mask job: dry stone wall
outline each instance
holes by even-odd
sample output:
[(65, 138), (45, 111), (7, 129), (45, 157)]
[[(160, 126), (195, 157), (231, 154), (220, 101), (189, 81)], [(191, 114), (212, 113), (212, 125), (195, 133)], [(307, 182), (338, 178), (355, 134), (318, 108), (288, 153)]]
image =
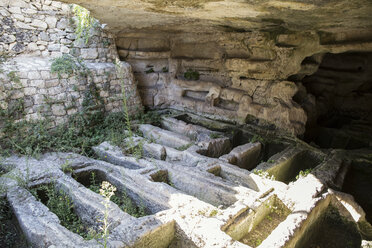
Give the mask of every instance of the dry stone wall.
[(61, 2), (46, 0), (7, 0), (0, 3), (0, 16), (1, 26), (0, 31), (1, 35), (0, 42), (0, 52), (6, 52), (12, 54), (32, 56), (53, 57), (61, 56), (62, 54), (69, 53), (79, 56), (83, 59), (95, 62), (112, 62), (116, 57), (116, 51), (112, 36), (108, 33), (102, 31), (97, 24), (97, 28), (91, 30), (91, 34), (90, 42), (86, 44), (83, 39), (76, 41), (75, 26), (75, 22), (71, 5), (61, 3)]
[[(102, 108), (94, 110), (111, 112), (112, 111), (121, 111), (123, 98), (122, 89), (126, 90), (129, 112), (133, 113), (142, 106), (138, 95), (130, 64), (122, 62), (115, 63), (118, 58), (114, 39), (112, 35), (102, 30), (101, 26), (98, 22), (90, 31), (90, 37), (87, 43), (82, 39), (76, 39), (74, 19), (71, 6), (56, 1), (40, 0), (13, 0), (11, 1), (1, 1), (0, 6), (0, 51), (2, 61), (0, 75), (0, 104), (1, 116), (0, 122), (6, 118), (11, 118), (15, 120), (38, 120), (48, 118), (53, 126), (65, 122), (69, 116), (93, 105), (98, 105)], [(83, 76), (75, 75), (51, 73), (52, 60), (65, 54), (69, 54), (73, 60), (84, 65), (89, 73)], [(117, 65), (122, 68), (122, 73), (118, 72)]]
[[(63, 73), (60, 78), (57, 74), (50, 72), (51, 60), (40, 58), (31, 57), (29, 58), (16, 58), (13, 65), (6, 65), (1, 79), (8, 82), (0, 86), (2, 90), (0, 97), (2, 109), (6, 110), (8, 115), (15, 119), (38, 120), (48, 118), (52, 120), (53, 126), (65, 122), (69, 116), (76, 113), (84, 108), (89, 109), (95, 105), (96, 110), (111, 112), (112, 111), (119, 111), (122, 107), (123, 96), (122, 95), (122, 87), (124, 83), (126, 92), (133, 95), (136, 91), (132, 74), (131, 68), (128, 64), (122, 63), (123, 76), (118, 76), (116, 66), (111, 63), (85, 63), (91, 74), (89, 77), (70, 76)], [(128, 97), (127, 102), (129, 107), (133, 112), (139, 107), (137, 97)], [(9, 81), (9, 76), (14, 70), (16, 68), (18, 80), (14, 81)]]

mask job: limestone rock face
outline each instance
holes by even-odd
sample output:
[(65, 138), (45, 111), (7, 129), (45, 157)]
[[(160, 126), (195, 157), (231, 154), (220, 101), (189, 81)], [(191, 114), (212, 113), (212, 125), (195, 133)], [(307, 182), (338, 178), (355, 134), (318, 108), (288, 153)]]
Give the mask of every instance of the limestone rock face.
[[(308, 120), (313, 122), (316, 117), (317, 99), (303, 89), (302, 81), (294, 80), (293, 75), (304, 77), (315, 73), (325, 53), (364, 52), (372, 51), (372, 2), (368, 0), (330, 0), (309, 2), (300, 0), (286, 1), (191, 0), (140, 0), (104, 0), (100, 1), (82, 0), (63, 0), (62, 2), (79, 4), (89, 9), (97, 19), (116, 35), (116, 44), (120, 58), (132, 65), (144, 106), (152, 107), (168, 107), (195, 112), (215, 118), (240, 123), (253, 122), (257, 124), (269, 125), (273, 124), (278, 128), (296, 135), (303, 135)], [(60, 21), (55, 24), (52, 20), (46, 20), (46, 24), (34, 25), (30, 22), (30, 28), (43, 29), (46, 25), (61, 27)], [(87, 59), (97, 58), (97, 53), (83, 50), (81, 55)], [(316, 58), (318, 63), (302, 63), (308, 57)], [(20, 51), (24, 49), (14, 42), (14, 50)], [(303, 97), (298, 101), (292, 100), (298, 96)], [(18, 9), (11, 10), (16, 14)]]
[[(362, 27), (366, 29), (372, 25), (370, 13), (372, 6), (369, 0), (321, 0), (309, 1), (297, 0), (289, 1), (267, 0), (258, 1), (254, 0), (241, 1), (237, 0), (170, 0), (166, 1), (160, 0), (104, 0), (100, 1), (84, 0), (63, 0), (62, 2), (74, 3), (82, 5), (92, 11), (94, 15), (104, 23), (108, 24), (117, 32), (133, 28), (154, 30), (161, 29), (184, 31), (199, 31), (214, 28), (226, 29), (227, 31), (240, 32), (256, 30), (283, 28), (297, 31), (310, 30), (341, 30), (358, 28)], [(292, 42), (299, 44), (302, 40), (297, 40)]]

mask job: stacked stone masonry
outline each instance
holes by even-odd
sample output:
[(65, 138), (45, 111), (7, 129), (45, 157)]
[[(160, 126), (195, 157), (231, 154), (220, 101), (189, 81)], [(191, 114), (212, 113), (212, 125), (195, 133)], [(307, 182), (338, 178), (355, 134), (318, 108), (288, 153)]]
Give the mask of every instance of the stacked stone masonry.
[[(116, 62), (118, 57), (113, 36), (102, 30), (101, 25), (97, 21), (94, 27), (90, 29), (89, 39), (86, 43), (84, 37), (76, 40), (74, 16), (72, 12), (72, 5), (65, 4), (55, 1), (34, 0), (30, 1), (14, 0), (0, 2), (0, 50), (2, 61), (0, 75), (1, 80), (0, 89), (0, 107), (3, 112), (7, 112), (13, 120), (41, 120), (47, 118), (51, 121), (51, 127), (66, 121), (69, 116), (82, 110), (83, 103), (92, 89), (97, 91), (106, 112), (122, 110), (123, 94), (124, 89), (130, 114), (142, 108), (130, 65), (124, 62)], [(89, 69), (91, 75), (84, 77), (77, 75), (57, 75), (57, 73), (51, 73), (51, 65), (54, 58), (60, 57), (64, 54), (68, 54), (77, 58)], [(119, 73), (116, 65), (120, 65), (123, 71)]]
[(0, 2), (0, 19), (1, 25), (0, 32), (1, 36), (0, 41), (0, 52), (20, 55), (49, 57), (58, 57), (64, 54), (70, 53), (92, 62), (113, 62), (117, 55), (113, 36), (98, 27), (90, 31), (91, 36), (90, 41), (86, 44), (84, 39), (76, 40), (74, 15), (72, 11), (72, 5), (62, 3), (57, 1), (43, 0), (5, 0)]
[[(121, 61), (121, 67), (123, 71), (122, 76), (117, 73), (117, 69), (113, 63), (86, 63), (87, 68), (89, 69), (92, 75), (87, 77), (71, 76), (65, 74), (60, 77), (55, 73), (50, 72), (51, 63), (48, 59), (37, 57), (18, 58), (18, 57), (12, 61), (16, 64), (3, 67), (4, 71), (1, 75), (4, 83), (0, 87), (2, 90), (0, 94), (0, 103), (2, 109), (7, 109), (12, 116), (17, 119), (22, 118), (26, 120), (42, 120), (46, 118), (50, 118), (52, 126), (66, 122), (68, 117), (82, 110), (84, 104), (96, 104), (94, 101), (103, 101), (96, 103), (103, 105), (105, 112), (121, 111), (123, 102), (123, 85), (127, 95), (126, 101), (129, 109), (132, 114), (140, 107), (138, 98), (132, 96), (136, 91), (130, 65)], [(11, 71), (16, 71), (19, 78), (18, 82), (8, 81), (8, 75)], [(88, 101), (97, 92), (99, 95), (99, 99), (95, 99), (91, 102)]]

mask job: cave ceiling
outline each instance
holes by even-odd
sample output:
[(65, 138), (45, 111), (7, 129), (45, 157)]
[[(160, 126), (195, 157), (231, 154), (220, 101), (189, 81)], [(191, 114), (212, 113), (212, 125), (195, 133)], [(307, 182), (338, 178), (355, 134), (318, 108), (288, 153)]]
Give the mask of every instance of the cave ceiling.
[(276, 32), (315, 31), (336, 33), (351, 30), (372, 30), (372, 1), (368, 0), (314, 0), (310, 1), (304, 0), (289, 1), (267, 0), (227, 0), (223, 1), (209, 0), (102, 0), (98, 1), (88, 0), (63, 0), (63, 2), (79, 4), (87, 8), (103, 23), (107, 24), (111, 31), (117, 33), (138, 29), (145, 30), (159, 30), (173, 32), (190, 32), (221, 31), (235, 32), (268, 31)]

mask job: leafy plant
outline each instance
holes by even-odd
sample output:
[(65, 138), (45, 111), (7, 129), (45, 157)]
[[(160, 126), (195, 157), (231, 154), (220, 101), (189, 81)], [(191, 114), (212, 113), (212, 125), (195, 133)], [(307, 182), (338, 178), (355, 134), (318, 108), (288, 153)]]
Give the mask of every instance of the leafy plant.
[[(146, 214), (145, 207), (142, 205), (138, 207), (136, 205), (127, 194), (125, 190), (121, 192), (121, 194), (117, 192), (113, 194), (110, 198), (111, 201), (118, 205), (119, 208), (123, 211), (135, 217), (139, 217), (146, 216)], [(102, 188), (99, 183), (94, 172), (92, 172), (90, 176), (90, 182), (89, 189), (96, 193), (100, 194), (100, 189)]]
[(100, 187), (98, 182), (96, 178), (96, 176), (94, 172), (93, 171), (90, 175), (90, 184), (89, 189), (96, 193), (99, 193), (100, 191)]
[(189, 144), (183, 145), (179, 147), (175, 148), (180, 151), (185, 151), (186, 150), (194, 144), (190, 143)]
[(145, 71), (146, 74), (153, 73), (154, 73), (154, 69), (152, 68), (149, 69)]
[(263, 178), (271, 180), (275, 180), (275, 176), (274, 175), (270, 175), (267, 171), (254, 169), (253, 172), (255, 174)]
[(109, 214), (110, 210), (110, 198), (114, 196), (116, 189), (116, 187), (115, 187), (108, 182), (107, 181), (103, 181), (99, 190), (100, 196), (101, 194), (104, 198), (103, 203), (105, 208), (104, 212), (104, 216), (102, 220), (99, 220), (102, 222), (102, 226), (100, 227), (101, 231), (101, 236), (103, 240), (103, 247), (105, 248), (107, 247), (107, 243), (109, 236), (109, 228), (110, 224), (108, 221)]
[(211, 211), (209, 215), (209, 217), (213, 217), (217, 215), (218, 214), (218, 210), (215, 209)]
[(93, 18), (90, 14), (90, 11), (78, 5), (74, 5), (73, 7), (73, 11), (75, 18), (76, 27), (75, 32), (77, 37), (75, 38), (78, 40), (82, 38), (84, 39), (85, 44), (87, 44), (89, 40), (90, 36), (90, 29), (97, 25), (98, 21)]
[(68, 196), (63, 191), (59, 191), (55, 189), (55, 184), (49, 184), (47, 185), (41, 185), (29, 191), (40, 201), (43, 200), (38, 196), (42, 192), (45, 194), (47, 199), (43, 202), (49, 209), (52, 212), (57, 215), (60, 221), (61, 225), (65, 227), (69, 230), (80, 235), (87, 239), (89, 231), (83, 224), (80, 218), (73, 212), (74, 206), (72, 202)]
[(7, 75), (8, 78), (11, 82), (20, 83), (20, 79), (16, 72), (17, 71), (10, 71)]
[(73, 170), (68, 160), (66, 160), (65, 163), (64, 162), (61, 166), (62, 171), (65, 173), (72, 173), (73, 171)]
[(161, 124), (161, 116), (158, 112), (154, 111), (148, 111), (147, 113), (143, 114), (142, 111), (137, 111), (138, 115), (134, 117), (139, 120), (140, 123), (145, 124), (151, 124), (155, 126), (160, 126)]
[(259, 135), (255, 135), (251, 138), (250, 142), (252, 143), (261, 142), (259, 143), (264, 143), (264, 139), (260, 136)]
[(2, 73), (5, 71), (1, 68), (3, 64), (7, 61), (10, 56), (6, 53), (2, 52), (0, 55), (0, 73)]
[(127, 127), (123, 112), (114, 113), (104, 116), (102, 112), (86, 113), (81, 112), (71, 116), (67, 123), (59, 126), (54, 129), (50, 129), (49, 120), (34, 121), (32, 122), (24, 121), (16, 122), (9, 120), (6, 121), (0, 131), (4, 134), (0, 141), (1, 148), (0, 153), (6, 156), (13, 152), (25, 155), (36, 156), (41, 153), (50, 151), (73, 152), (88, 156), (95, 156), (92, 147), (101, 143), (111, 137), (121, 141), (127, 137), (124, 131)]
[(311, 173), (312, 169), (310, 167), (309, 169), (301, 170), (300, 171), (298, 175), (297, 174), (296, 179), (302, 178), (305, 177), (310, 173)]
[(212, 133), (209, 135), (211, 139), (215, 139), (223, 137), (221, 134), (216, 133)]
[[(14, 223), (14, 217), (12, 213), (11, 208), (8, 202), (5, 197), (0, 197), (0, 247), (26, 247), (26, 242), (23, 236), (18, 232), (16, 227)], [(0, 195), (4, 193), (4, 189), (0, 187)]]
[(193, 69), (188, 69), (184, 74), (185, 79), (190, 80), (199, 80), (200, 76), (199, 72), (197, 71), (191, 70)]
[(63, 54), (63, 55), (52, 60), (51, 71), (53, 73), (57, 73), (59, 78), (61, 78), (62, 74), (66, 74), (70, 76), (74, 74), (78, 75), (79, 76), (85, 76), (89, 74), (89, 71), (85, 65), (82, 61), (68, 54)]
[(130, 139), (126, 142), (125, 147), (126, 145), (125, 149), (126, 153), (133, 155), (137, 160), (143, 157), (143, 150), (144, 140), (140, 140), (137, 144), (131, 143), (131, 141)]

